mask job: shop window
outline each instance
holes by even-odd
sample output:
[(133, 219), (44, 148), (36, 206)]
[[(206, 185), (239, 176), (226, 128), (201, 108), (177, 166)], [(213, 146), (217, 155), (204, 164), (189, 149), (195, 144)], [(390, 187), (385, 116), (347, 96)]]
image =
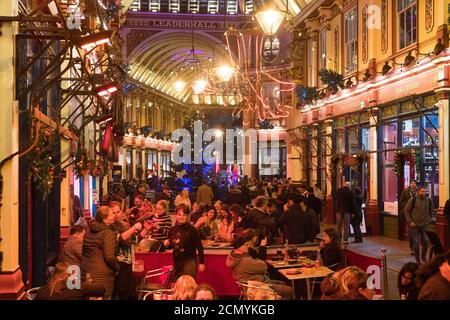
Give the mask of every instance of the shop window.
[(358, 131), (360, 131), (356, 128), (351, 128), (353, 129), (349, 129), (348, 134), (348, 152), (351, 154), (355, 154), (359, 152), (359, 146)]
[(268, 63), (272, 62), (278, 57), (280, 49), (280, 42), (278, 37), (274, 36), (267, 36), (264, 42), (263, 53), (262, 51), (264, 61)]
[(351, 73), (357, 70), (358, 54), (358, 46), (357, 42), (358, 32), (358, 26), (357, 7), (355, 7), (347, 12), (344, 17), (345, 21), (345, 45), (346, 67), (346, 74)]
[(415, 146), (419, 146), (420, 144), (420, 119), (418, 118), (413, 118), (415, 119), (410, 119), (402, 121), (402, 146), (404, 147)]
[(417, 39), (417, 0), (397, 0), (397, 9), (399, 40), (399, 48), (401, 49), (407, 47), (412, 44), (416, 43)]
[(439, 143), (439, 137), (437, 129), (438, 127), (438, 115), (437, 115), (429, 113), (422, 117), (422, 124), (424, 132), (424, 145), (433, 145), (433, 144), (437, 146)]
[(132, 155), (132, 151), (131, 149), (127, 149), (126, 152), (126, 175), (128, 180), (132, 179), (132, 161), (133, 163)]
[(344, 154), (345, 152), (345, 131), (343, 130), (337, 132), (337, 137), (336, 141), (337, 145), (336, 151), (337, 153)]
[(362, 128), (361, 131), (361, 149), (365, 151), (370, 151), (370, 128)]
[[(393, 122), (385, 124), (381, 127), (381, 131), (382, 139), (381, 144), (382, 144), (381, 148), (384, 150), (389, 150), (396, 149), (397, 147), (397, 122)], [(393, 161), (393, 155), (392, 153), (392, 157), (385, 156), (385, 160), (388, 161)], [(385, 154), (389, 154), (389, 152), (385, 152)]]
[(394, 166), (382, 166), (382, 172), (383, 180), (382, 178), (383, 192), (383, 196), (384, 210), (391, 214), (397, 214), (398, 192), (397, 177), (394, 172)]
[(327, 69), (327, 30), (326, 28), (320, 32), (319, 37), (319, 69)]

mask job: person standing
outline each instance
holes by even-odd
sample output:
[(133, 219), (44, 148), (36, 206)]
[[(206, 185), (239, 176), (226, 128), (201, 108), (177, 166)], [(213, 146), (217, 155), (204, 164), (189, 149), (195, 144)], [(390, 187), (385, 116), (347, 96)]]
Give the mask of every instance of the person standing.
[[(429, 240), (426, 231), (426, 227), (434, 218), (434, 210), (432, 202), (430, 198), (426, 197), (426, 190), (423, 186), (418, 189), (417, 196), (409, 199), (405, 207), (405, 218), (410, 228), (410, 234), (412, 238), (414, 251), (416, 262), (419, 266), (421, 263), (421, 257), (424, 263), (427, 259), (427, 250), (429, 246)], [(419, 241), (422, 245), (422, 251), (420, 256), (420, 254)]]
[(298, 195), (292, 194), (288, 198), (288, 203), (286, 203), (284, 207), (284, 211), (279, 218), (277, 222), (280, 227), (281, 227), (285, 240), (287, 240), (289, 244), (301, 244), (305, 242), (306, 232), (306, 221), (305, 214), (301, 208), (300, 204), (302, 197)]
[[(416, 181), (412, 180), (410, 183), (409, 187), (402, 191), (399, 201), (399, 219), (402, 224), (405, 223), (405, 213), (404, 211), (407, 203), (411, 198), (416, 196), (417, 190), (417, 186)], [(407, 229), (409, 240), (409, 246), (412, 254), (414, 254), (412, 237), (409, 231), (410, 227), (407, 223)]]
[(119, 272), (120, 267), (116, 256), (117, 244), (117, 236), (111, 227), (115, 220), (115, 217), (110, 207), (102, 206), (97, 209), (95, 218), (91, 223), (87, 232), (84, 238), (81, 264), (80, 265), (84, 280), (88, 272), (92, 278), (92, 283), (97, 284), (104, 285), (106, 289), (104, 299), (109, 301), (113, 292), (115, 275)]
[[(189, 275), (195, 279), (197, 272), (197, 267), (200, 272), (205, 271), (204, 256), (204, 252), (199, 233), (195, 227), (190, 224), (189, 219), (189, 211), (186, 206), (181, 205), (175, 209), (177, 224), (169, 230), (168, 239), (163, 242), (166, 247), (172, 247), (173, 251), (174, 271), (173, 282), (183, 275)], [(196, 252), (198, 252), (199, 264), (197, 262), (197, 256)]]
[(313, 189), (314, 191), (314, 195), (319, 199), (322, 201), (324, 201), (324, 195), (322, 191), (319, 187), (318, 184), (315, 184)]
[[(340, 241), (344, 241), (344, 244), (348, 244), (348, 238), (351, 216), (354, 210), (354, 195), (351, 189), (351, 185), (349, 181), (345, 182), (343, 187), (339, 188), (336, 192), (337, 213), (336, 220), (338, 234)], [(342, 227), (344, 227), (344, 234), (342, 234)]]
[(266, 197), (260, 196), (255, 199), (255, 207), (250, 210), (248, 214), (251, 225), (253, 229), (257, 230), (258, 233), (261, 239), (267, 237), (270, 244), (273, 238), (276, 233), (276, 224), (274, 220), (266, 213), (267, 205), (268, 201)]
[(203, 179), (202, 184), (198, 189), (197, 192), (197, 203), (204, 203), (209, 206), (211, 206), (214, 198), (214, 194), (212, 188), (207, 185), (207, 181)]
[(354, 192), (354, 196), (355, 202), (354, 207), (355, 209), (351, 219), (351, 223), (352, 227), (353, 227), (355, 240), (354, 239), (353, 243), (361, 243), (363, 242), (362, 237), (361, 227), (360, 227), (362, 220), (363, 214), (362, 210), (362, 206), (364, 202), (364, 197), (362, 194), (361, 189), (355, 187)]
[(318, 198), (315, 195), (313, 187), (309, 187), (307, 188), (307, 192), (308, 196), (305, 199), (305, 204), (316, 213), (317, 217), (320, 217), (322, 209), (322, 201)]

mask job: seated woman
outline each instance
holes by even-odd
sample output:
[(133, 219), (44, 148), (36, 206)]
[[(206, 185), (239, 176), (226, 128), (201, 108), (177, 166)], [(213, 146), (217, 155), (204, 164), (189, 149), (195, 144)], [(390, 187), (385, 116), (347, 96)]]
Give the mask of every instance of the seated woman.
[(194, 278), (188, 275), (182, 275), (176, 281), (172, 290), (172, 300), (193, 300), (195, 297), (195, 291), (197, 287), (197, 284)]
[(336, 229), (327, 229), (323, 231), (323, 239), (320, 245), (320, 254), (322, 258), (322, 264), (327, 267), (335, 271), (339, 270), (342, 266), (343, 261), (343, 257), (342, 250), (340, 246), (340, 243)]
[(38, 290), (35, 300), (79, 300), (86, 299), (90, 297), (101, 297), (105, 295), (106, 288), (103, 285), (90, 283), (89, 280), (80, 284), (79, 288), (76, 287), (74, 282), (74, 288), (69, 288), (67, 284), (71, 283), (69, 276), (68, 270), (69, 264), (62, 262), (58, 262), (55, 267), (55, 271), (49, 282)]
[(230, 244), (233, 240), (234, 230), (234, 221), (233, 221), (231, 216), (227, 211), (223, 210), (222, 211), (222, 215), (220, 221), (219, 219), (218, 228), (218, 235), (216, 240), (215, 238), (215, 240), (223, 242), (230, 242)]
[(399, 290), (400, 300), (418, 300), (419, 288), (415, 284), (416, 273), (419, 267), (415, 262), (409, 262), (404, 265), (400, 271), (398, 275), (398, 280), (397, 285)]
[(217, 295), (215, 291), (210, 285), (206, 284), (202, 283), (204, 284), (199, 284), (195, 290), (194, 291), (194, 296), (195, 300), (217, 300)]
[(267, 271), (268, 267), (265, 261), (266, 257), (266, 249), (267, 239), (262, 240), (259, 248), (259, 252), (255, 249), (258, 238), (257, 232), (253, 229), (246, 229), (241, 236), (235, 239), (231, 245), (235, 248), (227, 257), (226, 262), (226, 266), (232, 269), (233, 278), (237, 281), (240, 282), (256, 281), (268, 284), (279, 295), (284, 299), (291, 299), (292, 295), (292, 288), (280, 281), (272, 280), (268, 277)]
[(194, 226), (199, 232), (202, 239), (203, 240), (210, 238), (208, 239), (213, 239), (214, 237), (218, 232), (218, 226), (217, 224), (215, 210), (211, 209), (196, 222)]
[(320, 286), (322, 293), (321, 300), (373, 300), (374, 291), (367, 288), (367, 282), (368, 276), (366, 272), (355, 266), (349, 266), (335, 273), (331, 276), (324, 279)]

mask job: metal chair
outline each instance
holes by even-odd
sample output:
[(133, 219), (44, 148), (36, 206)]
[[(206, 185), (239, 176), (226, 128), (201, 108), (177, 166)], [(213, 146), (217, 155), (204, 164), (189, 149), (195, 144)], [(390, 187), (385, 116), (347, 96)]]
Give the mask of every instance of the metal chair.
[(239, 287), (241, 292), (239, 300), (279, 300), (281, 298), (269, 284), (260, 282), (252, 282), (252, 284), (236, 281)]
[(34, 300), (40, 287), (35, 287), (33, 288), (32, 288), (26, 291), (26, 296), (28, 300)]
[[(173, 265), (164, 267), (148, 271), (142, 280), (140, 285), (138, 298), (140, 301), (143, 297), (143, 294), (148, 295), (148, 294), (162, 290), (168, 289), (172, 279)], [(159, 277), (160, 283), (147, 283), (147, 279), (155, 278)]]

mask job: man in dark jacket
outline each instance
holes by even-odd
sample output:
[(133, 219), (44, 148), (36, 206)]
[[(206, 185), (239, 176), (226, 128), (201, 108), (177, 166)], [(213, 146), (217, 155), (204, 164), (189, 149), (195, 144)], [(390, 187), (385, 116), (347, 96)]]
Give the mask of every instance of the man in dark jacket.
[[(410, 198), (415, 197), (417, 192), (417, 186), (416, 181), (412, 180), (410, 183), (409, 187), (402, 191), (401, 195), (400, 196), (398, 205), (399, 219), (402, 225), (405, 223), (405, 214), (404, 212), (406, 205)], [(409, 244), (411, 252), (413, 253), (413, 247), (412, 238), (410, 234), (409, 233), (409, 227), (406, 223), (409, 236)]]
[(255, 199), (255, 208), (253, 208), (249, 211), (248, 216), (251, 223), (251, 227), (259, 232), (260, 239), (266, 237), (269, 239), (269, 243), (272, 243), (274, 235), (276, 234), (276, 224), (274, 220), (266, 213), (267, 204), (268, 202), (267, 198), (263, 196), (260, 196)]
[(307, 188), (307, 192), (308, 196), (305, 199), (305, 204), (316, 213), (319, 218), (322, 210), (322, 201), (318, 198), (315, 196), (313, 187), (309, 187)]
[(284, 207), (284, 211), (280, 217), (277, 222), (282, 229), (284, 236), (285, 240), (287, 240), (289, 244), (303, 244), (306, 240), (306, 229), (306, 223), (305, 214), (301, 208), (300, 203), (302, 199), (299, 195), (292, 194), (288, 196), (288, 203), (286, 203)]
[[(343, 187), (339, 188), (336, 192), (336, 199), (337, 207), (336, 214), (337, 212), (336, 220), (338, 235), (340, 240), (347, 244), (348, 244), (348, 239), (349, 229), (351, 217), (354, 212), (354, 194), (350, 188), (351, 186), (350, 182), (346, 181)], [(344, 226), (344, 233), (342, 236), (342, 226)]]

